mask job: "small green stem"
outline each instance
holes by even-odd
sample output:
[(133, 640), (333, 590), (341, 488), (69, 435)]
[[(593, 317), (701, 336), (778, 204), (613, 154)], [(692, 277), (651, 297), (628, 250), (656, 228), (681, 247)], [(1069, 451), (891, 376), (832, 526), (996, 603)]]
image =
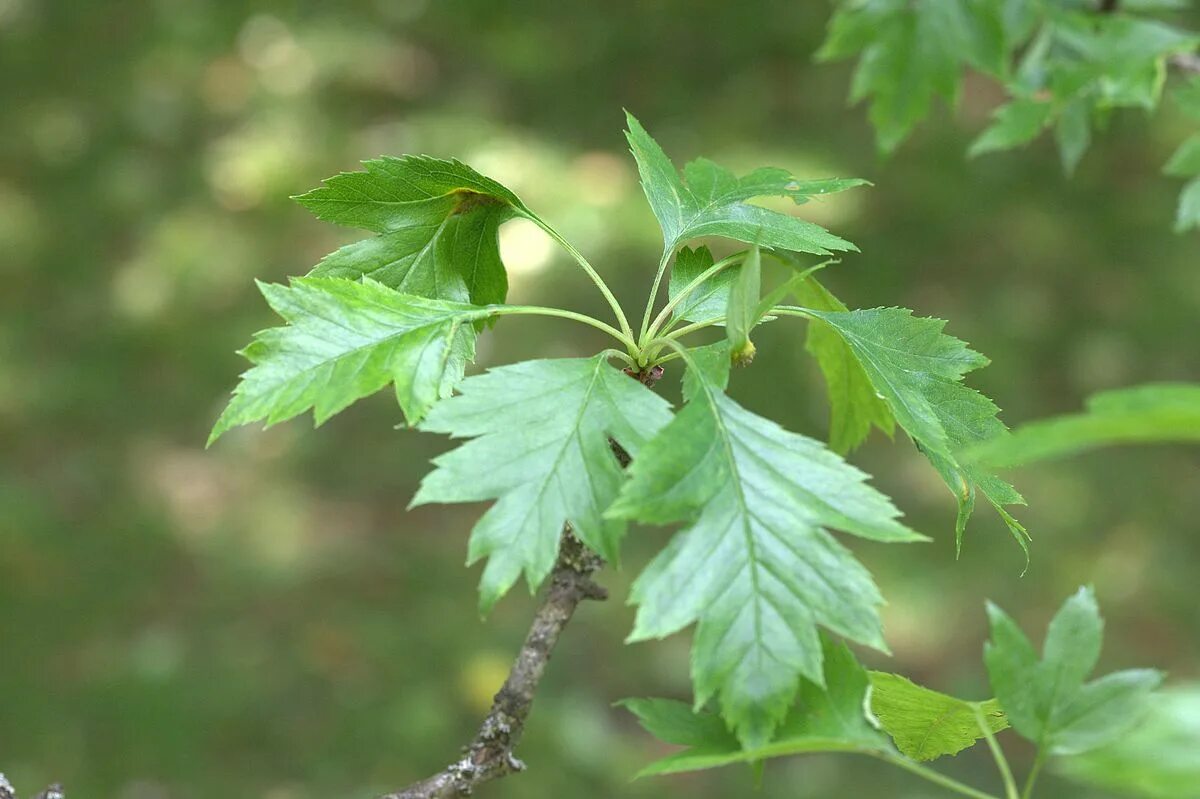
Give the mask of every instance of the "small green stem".
[(610, 306), (615, 315), (623, 333), (629, 340), (633, 340), (632, 329), (622, 308), (609, 287), (590, 263), (575, 247), (544, 221), (535, 215), (530, 214), (525, 217), (535, 223), (570, 254), (583, 269), (599, 289)]
[(671, 359), (660, 359), (656, 356), (665, 346), (669, 346), (683, 336), (701, 329), (712, 326), (724, 320), (723, 316), (688, 325), (663, 335), (650, 339), (641, 349), (647, 359), (647, 363), (659, 364)]
[(616, 349), (609, 348), (604, 350), (598, 354), (608, 357), (620, 360), (627, 364), (630, 368), (637, 369), (637, 365), (636, 360), (627, 353)]
[(678, 305), (683, 300), (706, 281), (724, 269), (740, 261), (745, 258), (746, 252), (740, 252), (719, 261), (708, 268), (690, 282), (673, 298), (666, 305), (655, 318), (641, 338), (642, 342), (655, 337), (671, 313)]
[(647, 347), (655, 342), (660, 342), (670, 340), (675, 340), (698, 330), (713, 326), (724, 321), (725, 317), (721, 316), (683, 326), (658, 337), (647, 344)]
[(644, 312), (638, 339), (644, 341), (649, 327), (652, 310), (668, 263), (673, 253), (673, 246), (665, 248), (660, 260)]
[(770, 309), (770, 313), (794, 316), (809, 319), (814, 318), (810, 310), (799, 306), (775, 306)]
[(901, 756), (889, 753), (870, 753), (875, 757), (912, 773), (926, 780), (956, 793), (975, 799), (999, 799), (993, 795), (976, 789)]
[(1003, 752), (996, 741), (991, 729), (979, 705), (974, 705), (973, 709), (978, 726), (986, 740), (1004, 784), (1006, 799), (1020, 799), (1011, 769)]
[(1039, 748), (1032, 767), (1026, 781), (1021, 795), (1021, 799), (1030, 799), (1032, 796), (1033, 789), (1040, 771), (1045, 759), (1044, 749)]
[(632, 357), (637, 355), (637, 347), (631, 336), (603, 322), (586, 315), (562, 309), (538, 306), (497, 305), (487, 307), (493, 316), (519, 315), (535, 315), (557, 317), (580, 322), (603, 331), (624, 344)]
[(681, 357), (678, 353), (672, 352), (660, 358), (658, 357), (653, 357), (649, 360), (651, 366), (663, 364), (677, 359)]

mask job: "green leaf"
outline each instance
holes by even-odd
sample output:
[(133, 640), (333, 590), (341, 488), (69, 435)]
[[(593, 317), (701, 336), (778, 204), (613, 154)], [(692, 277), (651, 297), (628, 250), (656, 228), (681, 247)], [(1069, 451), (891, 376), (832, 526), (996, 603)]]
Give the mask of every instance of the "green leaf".
[(919, 686), (899, 675), (871, 671), (871, 710), (901, 752), (916, 761), (929, 761), (945, 755), (953, 755), (971, 746), (984, 735), (979, 726), (977, 712), (982, 713), (990, 731), (996, 733), (1008, 727), (1008, 722), (996, 699), (980, 702), (968, 702)]
[(627, 114), (628, 125), (627, 138), (638, 166), (644, 192), (663, 231), (665, 250), (670, 251), (686, 241), (703, 236), (718, 236), (749, 243), (807, 253), (826, 255), (833, 251), (857, 250), (854, 246), (816, 224), (745, 202), (756, 197), (784, 196), (800, 204), (812, 196), (835, 192), (867, 183), (859, 179), (802, 180), (781, 169), (758, 169), (740, 178), (709, 160), (699, 159), (687, 164), (682, 178), (661, 148), (632, 115)]
[(1200, 75), (1192, 75), (1185, 81), (1181, 83), (1173, 90), (1172, 99), (1177, 108), (1194, 121), (1200, 121)]
[(631, 699), (620, 703), (635, 714), (643, 727), (660, 740), (690, 747), (643, 767), (637, 777), (693, 771), (741, 762), (754, 763), (767, 758), (817, 752), (884, 752), (889, 750), (886, 738), (872, 725), (865, 712), (868, 684), (867, 674), (844, 644), (836, 644), (823, 637), (823, 681), (801, 680), (797, 703), (789, 712), (774, 739), (759, 748), (744, 749), (715, 714), (691, 709), (685, 703), (659, 699)]
[(1009, 149), (1026, 143), (1037, 137), (1050, 120), (1053, 110), (1053, 103), (1030, 99), (1016, 99), (1000, 107), (994, 112), (992, 124), (971, 144), (968, 153), (972, 157), (990, 152)]
[(871, 99), (870, 115), (881, 151), (890, 154), (929, 112), (936, 96), (952, 104), (958, 101), (963, 69), (969, 64), (999, 77), (1006, 69), (1006, 33), (1001, 4), (995, 0), (878, 0), (843, 4), (832, 19), (827, 39), (817, 57), (823, 59), (842, 58), (861, 51), (862, 55), (853, 79), (851, 101)]
[(617, 495), (624, 475), (609, 442), (610, 437), (632, 455), (670, 419), (669, 405), (648, 388), (609, 365), (603, 355), (591, 358), (530, 361), (495, 369), (463, 381), (459, 394), (437, 405), (421, 425), (421, 429), (473, 439), (434, 460), (437, 468), (425, 477), (412, 504), (498, 500), (476, 524), (471, 534), (468, 565), (485, 557), (489, 559), (481, 580), (481, 607), (486, 613), (524, 572), (531, 588), (536, 589), (550, 572), (556, 558), (563, 525), (568, 522), (581, 540), (608, 560), (616, 560), (625, 522), (601, 515)]
[(1100, 651), (1103, 625), (1091, 589), (1082, 588), (1066, 602), (1049, 625), (1040, 661), (1029, 641), (1012, 620), (993, 604), (988, 606), (992, 637), (985, 647), (985, 660), (993, 689), (1013, 728), (1044, 751), (1059, 755), (1076, 754), (1108, 744), (1137, 726), (1148, 709), (1148, 697), (1162, 680), (1160, 672), (1141, 668), (1113, 673), (1089, 683), (1083, 682), (1095, 667)]
[(1111, 107), (1134, 107), (1153, 108), (1159, 100), (1165, 77), (1165, 62), (1170, 55), (1194, 50), (1200, 40), (1196, 36), (1155, 20), (1142, 19), (1122, 14), (1106, 15), (1082, 14), (1069, 17), (1059, 16), (1053, 29), (1054, 51), (1058, 60), (1049, 67), (1051, 89), (1059, 98), (1095, 90), (1099, 104)]
[[(673, 318), (694, 322), (705, 322), (725, 315), (731, 285), (736, 280), (740, 266), (732, 266), (723, 269), (705, 280), (676, 306), (673, 312)], [(679, 250), (671, 270), (668, 292), (671, 300), (680, 294), (684, 288), (714, 264), (713, 256), (707, 247), (702, 246), (695, 249), (684, 247)]]
[[(825, 378), (830, 407), (830, 447), (841, 455), (851, 451), (865, 440), (874, 425), (891, 437), (894, 430), (894, 419), (885, 401), (876, 391), (853, 351), (842, 337), (826, 322), (815, 318), (810, 320), (806, 341), (806, 350), (814, 356)], [(794, 292), (801, 305), (815, 310), (845, 312), (848, 308), (811, 275), (796, 287)]]
[(1200, 793), (1200, 685), (1192, 684), (1162, 691), (1152, 697), (1147, 718), (1134, 729), (1108, 745), (1077, 756), (1061, 759), (1055, 769), (1072, 780), (1099, 786), (1124, 795), (1154, 799), (1198, 799)]
[(635, 583), (630, 597), (639, 607), (631, 640), (664, 637), (698, 621), (692, 663), (697, 708), (717, 696), (723, 716), (747, 749), (765, 745), (794, 699), (799, 675), (819, 683), (822, 679), (818, 625), (878, 649), (884, 649), (878, 610), (882, 600), (867, 571), (823, 527), (832, 527), (873, 540), (892, 542), (922, 540), (897, 520), (899, 513), (888, 499), (863, 483), (866, 476), (815, 441), (787, 431), (739, 406), (720, 391), (725, 373), (689, 363), (688, 403), (640, 453), (629, 469), (630, 477), (608, 515), (654, 524), (689, 523), (646, 568)]
[(1028, 535), (1023, 527), (1003, 509), (1004, 505), (1025, 503), (1018, 491), (980, 464), (966, 460), (962, 454), (971, 446), (1005, 434), (1006, 428), (997, 418), (998, 409), (988, 398), (961, 383), (962, 376), (989, 363), (985, 357), (969, 349), (964, 342), (943, 333), (944, 320), (914, 317), (908, 309), (879, 308), (842, 312), (807, 309), (806, 313), (825, 322), (841, 336), (858, 360), (877, 393), (885, 399), (896, 421), (909, 433), (958, 499), (959, 510), (956, 525), (956, 546), (960, 547), (966, 523), (973, 511), (976, 493), (980, 491), (1000, 514), (1013, 536), (1028, 556)]
[(1173, 154), (1164, 168), (1164, 173), (1171, 176), (1190, 178), (1200, 174), (1200, 134), (1192, 136), (1185, 140)]
[(507, 290), (507, 277), (498, 251), (497, 227), (516, 214), (534, 217), (512, 191), (457, 161), (446, 161), (423, 156), (384, 157), (364, 162), (365, 171), (341, 174), (325, 181), (323, 186), (295, 198), (320, 219), (377, 232), (378, 236), (345, 246), (329, 255), (312, 271), (312, 276), (350, 278), (367, 277), (406, 293), (481, 305), (504, 302)]
[(968, 458), (993, 467), (1008, 466), (1074, 454), (1104, 446), (1117, 444), (1186, 441), (1200, 442), (1200, 384), (1148, 384), (1140, 386), (1100, 393), (1089, 399), (1083, 413), (1036, 421), (1019, 427), (1010, 435), (986, 442), (970, 451)]
[(758, 310), (761, 294), (761, 256), (758, 246), (752, 248), (742, 263), (736, 280), (731, 286), (727, 302), (726, 317), (726, 331), (730, 354), (734, 364), (747, 365), (754, 359), (755, 347), (750, 338), (750, 333), (760, 320)]
[(471, 323), (488, 318), (496, 309), (401, 294), (373, 281), (358, 282), (328, 278), (293, 279), (290, 286), (258, 283), (270, 306), (290, 324), (260, 332), (241, 353), (255, 365), (243, 374), (231, 400), (211, 431), (210, 444), (229, 428), (266, 418), (268, 426), (296, 416), (311, 408), (317, 426), (358, 399), (394, 382), (400, 406), (411, 425), (417, 423), (439, 398), (448, 396), (474, 354), (474, 334)]
[(1186, 184), (1180, 195), (1177, 208), (1175, 227), (1176, 232), (1182, 233), (1190, 229), (1200, 227), (1200, 177)]
[(1073, 174), (1091, 142), (1091, 122), (1093, 103), (1089, 97), (1076, 97), (1064, 106), (1055, 125), (1055, 136), (1064, 170), (1067, 175)]

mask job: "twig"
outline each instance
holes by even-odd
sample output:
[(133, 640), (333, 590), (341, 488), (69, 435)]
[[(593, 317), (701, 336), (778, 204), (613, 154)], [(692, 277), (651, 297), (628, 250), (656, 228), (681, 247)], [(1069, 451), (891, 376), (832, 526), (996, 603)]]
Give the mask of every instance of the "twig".
[(560, 634), (579, 604), (586, 599), (603, 600), (608, 593), (590, 577), (604, 562), (584, 546), (567, 525), (561, 541), (559, 556), (551, 575), (551, 587), (536, 612), (529, 632), (506, 681), (495, 697), (491, 708), (474, 739), (465, 749), (464, 756), (435, 775), (382, 799), (456, 799), (470, 794), (476, 785), (525, 769), (524, 764), (514, 756), (513, 751), (520, 739), (539, 682)]
[[(55, 783), (33, 797), (33, 799), (65, 799), (65, 792), (60, 784)], [(18, 799), (17, 793), (3, 773), (0, 773), (0, 799)]]
[(1183, 72), (1191, 74), (1200, 74), (1200, 55), (1193, 53), (1182, 53), (1174, 55), (1170, 59), (1171, 65)]

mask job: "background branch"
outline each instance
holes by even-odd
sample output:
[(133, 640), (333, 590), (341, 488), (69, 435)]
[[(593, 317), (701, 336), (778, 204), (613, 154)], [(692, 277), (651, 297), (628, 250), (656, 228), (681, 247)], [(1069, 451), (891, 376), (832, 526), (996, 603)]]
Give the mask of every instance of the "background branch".
[(1182, 53), (1171, 57), (1170, 61), (1171, 65), (1184, 72), (1191, 74), (1200, 74), (1200, 56), (1195, 53)]
[[(61, 785), (55, 783), (31, 798), (33, 799), (65, 799), (65, 794)], [(3, 773), (0, 773), (0, 799), (19, 799), (15, 790)]]

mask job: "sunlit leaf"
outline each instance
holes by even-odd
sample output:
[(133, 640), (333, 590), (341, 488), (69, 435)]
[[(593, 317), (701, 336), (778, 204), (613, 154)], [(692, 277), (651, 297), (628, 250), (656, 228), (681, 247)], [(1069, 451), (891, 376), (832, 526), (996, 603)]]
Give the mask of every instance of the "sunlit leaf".
[(822, 681), (819, 625), (874, 648), (884, 648), (878, 613), (881, 598), (868, 573), (824, 528), (835, 528), (873, 540), (892, 542), (920, 540), (919, 536), (897, 521), (898, 512), (888, 499), (863, 483), (865, 476), (816, 441), (791, 433), (741, 407), (721, 391), (728, 364), (726, 357), (709, 368), (689, 369), (688, 402), (669, 425), (642, 449), (630, 468), (630, 478), (608, 514), (652, 524), (688, 523), (638, 577), (630, 597), (639, 607), (631, 640), (664, 637), (698, 621), (692, 661), (697, 706), (716, 696), (723, 716), (747, 749), (766, 744), (794, 700), (799, 677)]
[(480, 586), (482, 610), (488, 610), (524, 573), (532, 589), (539, 586), (553, 567), (564, 522), (569, 522), (580, 539), (608, 560), (616, 560), (625, 522), (601, 515), (617, 495), (623, 474), (609, 441), (610, 437), (632, 455), (671, 418), (666, 401), (609, 364), (602, 356), (588, 359), (535, 360), (497, 368), (462, 382), (459, 395), (438, 404), (421, 425), (421, 429), (473, 439), (434, 460), (437, 468), (425, 477), (412, 504), (498, 500), (475, 525), (470, 540), (469, 563), (488, 557)]
[(290, 324), (260, 332), (241, 353), (255, 365), (243, 375), (231, 400), (211, 431), (210, 443), (232, 427), (263, 419), (272, 425), (312, 409), (318, 425), (356, 400), (394, 383), (399, 403), (410, 423), (418, 422), (438, 399), (449, 395), (474, 353), (473, 322), (485, 319), (494, 311), (466, 304), (402, 294), (373, 281), (360, 282), (329, 278), (294, 279), (290, 286), (259, 283), (260, 289), (272, 308)]
[(981, 714), (990, 731), (994, 733), (1007, 728), (1008, 722), (997, 701), (969, 702), (917, 685), (903, 676), (871, 671), (871, 710), (902, 753), (916, 761), (928, 761), (947, 755), (953, 755), (971, 746), (984, 735), (979, 725), (977, 714)]

